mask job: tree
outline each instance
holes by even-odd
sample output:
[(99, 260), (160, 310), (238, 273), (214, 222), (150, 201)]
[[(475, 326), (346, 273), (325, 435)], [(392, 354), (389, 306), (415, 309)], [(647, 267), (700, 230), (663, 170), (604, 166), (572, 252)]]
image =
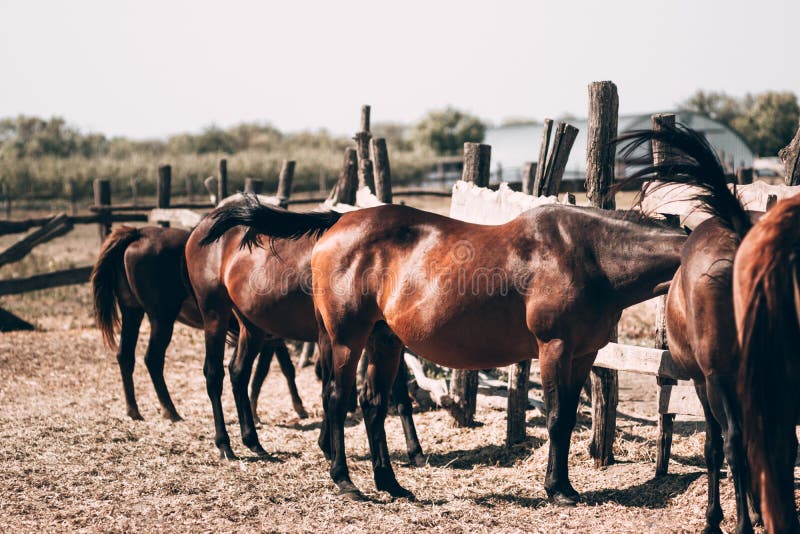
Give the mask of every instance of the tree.
[(457, 154), (462, 150), (464, 142), (481, 142), (485, 136), (486, 126), (479, 118), (451, 107), (442, 110), (430, 111), (414, 128), (412, 137), (416, 145), (430, 148), (438, 155), (452, 155)]
[(680, 109), (701, 113), (728, 126), (738, 132), (755, 153), (764, 156), (773, 156), (792, 139), (800, 117), (800, 108), (796, 95), (791, 92), (777, 92), (769, 91), (754, 95), (748, 94), (741, 98), (732, 97), (722, 92), (706, 92), (699, 90), (680, 105)]

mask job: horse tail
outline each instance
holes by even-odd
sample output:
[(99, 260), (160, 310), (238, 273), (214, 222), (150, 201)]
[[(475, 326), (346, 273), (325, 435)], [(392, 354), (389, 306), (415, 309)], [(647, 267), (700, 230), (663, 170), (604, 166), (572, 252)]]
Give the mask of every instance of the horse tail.
[(794, 490), (794, 466), (797, 445), (795, 427), (799, 396), (796, 392), (800, 361), (797, 349), (800, 344), (800, 282), (797, 275), (800, 264), (800, 198), (782, 202), (772, 209), (754, 228), (743, 243), (737, 256), (734, 269), (734, 295), (741, 360), (738, 383), (743, 415), (743, 435), (752, 472), (754, 489), (761, 495), (764, 520), (768, 531), (800, 531), (795, 513)]
[(90, 279), (94, 298), (94, 315), (96, 323), (100, 330), (105, 344), (112, 349), (116, 349), (116, 342), (113, 331), (121, 325), (117, 307), (118, 299), (117, 291), (119, 274), (124, 272), (123, 262), (125, 249), (142, 236), (139, 229), (122, 225), (111, 232), (102, 245), (99, 256), (93, 268)]
[(699, 209), (723, 221), (741, 238), (745, 235), (752, 225), (750, 218), (736, 194), (729, 189), (725, 171), (714, 150), (700, 133), (685, 126), (680, 124), (673, 126), (665, 124), (661, 130), (634, 130), (623, 134), (616, 138), (615, 143), (624, 144), (623, 151), (627, 158), (648, 143), (657, 142), (670, 151), (672, 156), (667, 161), (657, 164), (649, 163), (629, 177), (621, 180), (613, 189), (618, 190), (623, 184), (631, 182), (658, 181), (647, 189), (650, 191), (672, 184), (683, 184), (698, 188), (699, 192), (689, 198), (699, 204)]
[(265, 235), (271, 238), (296, 239), (309, 235), (318, 237), (335, 224), (342, 215), (334, 211), (320, 212), (296, 213), (280, 208), (261, 204), (256, 198), (250, 195), (244, 195), (244, 200), (238, 203), (221, 207), (217, 209), (208, 216), (214, 221), (200, 242), (201, 246), (206, 246), (220, 239), (224, 233), (236, 226), (243, 226), (247, 228), (241, 242), (241, 247), (250, 247), (260, 245), (260, 235)]

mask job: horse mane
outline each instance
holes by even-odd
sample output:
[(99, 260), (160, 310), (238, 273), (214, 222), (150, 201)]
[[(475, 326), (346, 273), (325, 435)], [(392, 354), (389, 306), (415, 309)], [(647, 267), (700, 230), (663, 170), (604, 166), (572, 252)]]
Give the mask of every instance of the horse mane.
[(742, 406), (744, 437), (750, 464), (754, 474), (752, 483), (762, 496), (766, 527), (770, 530), (780, 531), (791, 527), (781, 522), (789, 516), (795, 525), (793, 474), (797, 402), (796, 381), (800, 375), (800, 359), (796, 350), (800, 342), (800, 288), (798, 284), (798, 271), (800, 264), (800, 196), (780, 203), (759, 221), (747, 239), (756, 241), (747, 249), (757, 251), (758, 256), (744, 259), (737, 255), (734, 291), (737, 300), (744, 303), (744, 310), (737, 310), (741, 359), (738, 384)]
[[(690, 196), (689, 200), (698, 203), (698, 209), (718, 219), (742, 238), (752, 226), (749, 217), (737, 195), (729, 189), (725, 171), (715, 151), (700, 133), (681, 124), (676, 125), (664, 125), (662, 130), (633, 130), (616, 137), (614, 143), (623, 145), (623, 155), (645, 166), (632, 175), (617, 182), (611, 189), (611, 193), (618, 191), (624, 185), (649, 181), (658, 182), (650, 186), (649, 192), (673, 184), (682, 184), (699, 188), (699, 192)], [(649, 155), (639, 158), (630, 158), (633, 153), (645, 145), (654, 141), (660, 143), (664, 148), (674, 152), (664, 163), (653, 164)], [(640, 206), (646, 191), (640, 191), (637, 197), (636, 205)]]

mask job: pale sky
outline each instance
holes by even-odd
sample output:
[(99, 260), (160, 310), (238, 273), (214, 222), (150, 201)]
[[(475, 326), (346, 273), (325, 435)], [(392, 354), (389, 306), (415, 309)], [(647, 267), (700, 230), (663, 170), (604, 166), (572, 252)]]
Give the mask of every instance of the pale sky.
[(797, 60), (800, 0), (720, 1), (678, 0), (522, 2), (500, 1), (279, 1), (86, 1), (0, 0), (0, 116), (23, 114), (62, 116), (83, 129), (136, 137), (160, 137), (183, 131), (196, 131), (212, 123), (225, 127), (243, 121), (269, 121), (285, 132), (324, 127), (338, 134), (357, 130), (361, 104), (371, 104), (373, 121), (414, 122), (429, 110), (451, 104), (495, 123), (508, 116), (553, 117), (567, 113), (582, 117), (587, 113), (587, 83), (608, 78), (619, 86), (621, 113), (664, 111), (672, 108), (696, 89), (723, 90), (735, 95), (766, 90), (800, 90), (800, 71)]

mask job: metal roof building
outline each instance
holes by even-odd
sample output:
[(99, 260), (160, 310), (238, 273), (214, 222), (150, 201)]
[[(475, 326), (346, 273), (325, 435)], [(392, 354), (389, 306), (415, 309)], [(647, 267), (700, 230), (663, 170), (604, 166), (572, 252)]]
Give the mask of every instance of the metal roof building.
[[(492, 172), (496, 174), (498, 163), (502, 169), (502, 180), (507, 181), (515, 181), (521, 179), (521, 170), (525, 162), (535, 162), (538, 158), (543, 128), (543, 124), (528, 124), (497, 127), (487, 130), (484, 142), (492, 146)], [(723, 124), (697, 113), (680, 111), (675, 113), (677, 121), (704, 134), (712, 146), (716, 148), (730, 173), (741, 166), (749, 167), (753, 165), (754, 154), (737, 132)], [(564, 177), (565, 180), (585, 178), (587, 138), (588, 123), (586, 119), (565, 121), (579, 129), (578, 134), (569, 157)], [(651, 114), (638, 114), (636, 115), (620, 115), (618, 122), (618, 132), (622, 133), (628, 130), (651, 128)]]

